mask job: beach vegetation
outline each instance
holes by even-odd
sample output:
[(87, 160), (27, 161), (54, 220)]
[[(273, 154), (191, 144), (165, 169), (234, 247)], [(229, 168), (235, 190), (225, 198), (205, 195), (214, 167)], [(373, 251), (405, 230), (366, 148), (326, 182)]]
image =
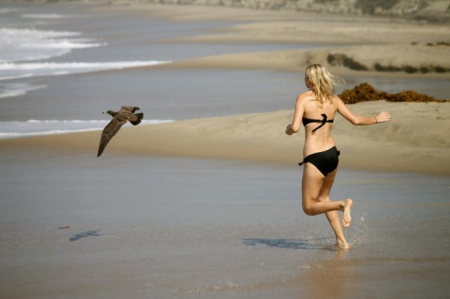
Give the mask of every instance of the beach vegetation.
[(423, 73), (428, 73), (429, 72), (429, 68), (422, 66), (420, 68), (420, 72)]
[(377, 71), (381, 71), (394, 72), (401, 71), (401, 68), (395, 67), (390, 65), (386, 66), (384, 66), (379, 63), (375, 63), (374, 65), (374, 69)]
[(435, 68), (434, 66), (435, 72), (440, 73), (444, 73), (449, 70), (447, 69), (446, 69), (440, 66), (436, 66)]
[(419, 93), (415, 91), (408, 90), (393, 94), (384, 91), (380, 91), (376, 90), (373, 86), (366, 82), (361, 84), (360, 84), (351, 89), (345, 90), (341, 94), (337, 95), (347, 104), (353, 104), (361, 102), (385, 100), (391, 102), (450, 102), (447, 100), (434, 98), (434, 97)]
[(400, 1), (398, 0), (357, 0), (354, 5), (356, 9), (361, 9), (361, 11), (365, 14), (374, 14), (377, 8), (380, 8), (384, 10), (388, 10), (390, 9)]
[(333, 2), (339, 2), (339, 0), (314, 0), (314, 3), (321, 4), (325, 4)]
[(390, 65), (383, 65), (379, 63), (374, 63), (373, 67), (376, 71), (383, 72), (398, 72), (403, 71), (407, 73), (430, 73), (428, 72), (443, 73), (450, 72), (450, 68), (446, 68), (441, 66), (426, 66), (422, 65), (417, 67), (409, 65), (406, 65), (399, 67), (394, 66)]
[(327, 60), (330, 65), (337, 66), (344, 66), (350, 69), (355, 70), (368, 70), (368, 68), (364, 65), (358, 62), (344, 54), (328, 54), (327, 59)]

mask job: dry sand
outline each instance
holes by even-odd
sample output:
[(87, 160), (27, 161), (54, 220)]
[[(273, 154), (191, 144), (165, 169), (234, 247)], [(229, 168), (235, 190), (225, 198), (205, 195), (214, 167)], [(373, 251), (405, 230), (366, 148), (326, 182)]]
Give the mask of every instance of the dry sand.
[[(180, 121), (171, 123), (123, 128), (107, 147), (103, 156), (109, 153), (217, 158), (222, 159), (237, 159), (281, 163), (290, 163), (294, 165), (302, 159), (302, 149), (304, 134), (300, 132), (290, 138), (284, 134), (285, 126), (292, 121), (293, 111), (280, 110), (275, 112), (259, 114), (241, 115)], [(393, 121), (371, 126), (359, 127), (353, 126), (340, 116), (336, 116), (333, 134), (338, 148), (342, 151), (341, 160), (343, 166), (357, 169), (408, 172), (420, 172), (450, 175), (450, 141), (447, 136), (450, 129), (450, 103), (390, 103), (380, 101), (363, 103), (350, 106), (351, 110), (360, 115), (374, 115), (383, 109), (392, 112)], [(1, 140), (0, 144), (4, 153), (32, 147), (36, 149), (57, 148), (74, 152), (90, 152), (96, 154), (101, 132), (89, 132), (8, 140)]]
[[(254, 42), (334, 44), (334, 47), (304, 51), (294, 50), (214, 56), (176, 63), (166, 67), (229, 68), (266, 68), (293, 71), (303, 71), (308, 64), (321, 63), (338, 75), (369, 75), (377, 74), (381, 76), (424, 76), (442, 78), (450, 78), (450, 26), (446, 24), (428, 24), (421, 22), (396, 19), (324, 14), (312, 14), (289, 11), (273, 11), (215, 7), (139, 4), (125, 1), (126, 5), (107, 5), (97, 6), (96, 9), (111, 11), (127, 11), (146, 16), (169, 18), (176, 21), (210, 20), (235, 21), (245, 21), (247, 23), (217, 30), (211, 34), (170, 40), (167, 42)], [(438, 73), (434, 71), (428, 73), (407, 74), (403, 72), (374, 72), (376, 64), (387, 67), (403, 68), (407, 66), (418, 69), (423, 68), (433, 69), (439, 67), (448, 71)], [(328, 55), (343, 55), (366, 67), (368, 71), (356, 71), (340, 64), (328, 62)]]

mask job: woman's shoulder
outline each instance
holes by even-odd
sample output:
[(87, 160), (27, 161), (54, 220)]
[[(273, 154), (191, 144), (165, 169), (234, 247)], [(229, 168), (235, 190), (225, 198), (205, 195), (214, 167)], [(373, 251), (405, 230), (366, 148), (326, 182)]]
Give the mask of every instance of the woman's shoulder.
[(315, 95), (313, 91), (309, 91), (302, 93), (298, 94), (297, 98), (297, 102), (304, 102), (309, 101), (315, 99)]
[(332, 96), (333, 101), (334, 100), (341, 100), (341, 99), (338, 95), (334, 94)]
[(336, 107), (340, 104), (344, 104), (343, 103), (342, 99), (337, 95), (335, 93), (332, 97), (332, 101), (333, 103)]

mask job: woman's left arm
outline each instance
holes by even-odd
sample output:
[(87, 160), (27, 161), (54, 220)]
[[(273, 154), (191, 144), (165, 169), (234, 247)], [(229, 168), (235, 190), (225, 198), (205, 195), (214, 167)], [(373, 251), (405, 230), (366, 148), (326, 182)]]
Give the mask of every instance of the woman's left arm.
[(296, 102), (294, 115), (292, 123), (287, 125), (285, 132), (289, 136), (293, 134), (298, 132), (301, 126), (301, 122), (304, 112), (303, 101), (305, 96), (303, 94), (299, 94), (297, 98)]
[(391, 116), (389, 112), (384, 112), (384, 111), (380, 113), (376, 116), (372, 116), (368, 117), (364, 116), (360, 116), (353, 113), (342, 100), (338, 97), (336, 97), (337, 101), (338, 101), (337, 110), (341, 115), (351, 123), (354, 125), (371, 125), (383, 122), (389, 121), (391, 120)]

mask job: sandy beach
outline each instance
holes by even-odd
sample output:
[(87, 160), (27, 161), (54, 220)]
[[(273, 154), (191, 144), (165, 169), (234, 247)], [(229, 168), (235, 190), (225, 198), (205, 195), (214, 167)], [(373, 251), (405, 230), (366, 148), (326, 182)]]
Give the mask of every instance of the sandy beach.
[[(340, 152), (340, 169), (331, 194), (332, 200), (354, 198), (352, 227), (344, 232), (352, 249), (335, 251), (329, 247), (336, 241), (325, 216), (307, 217), (301, 207), (302, 152), (304, 133), (285, 136), (285, 126), (292, 121), (295, 97), (304, 90), (302, 79), (306, 64), (320, 62), (348, 82), (340, 90), (367, 81), (388, 92), (400, 92), (404, 85), (448, 100), (450, 67), (449, 26), (382, 17), (350, 16), (218, 7), (155, 5), (124, 1), (87, 3), (64, 3), (12, 7), (35, 17), (40, 13), (51, 20), (32, 22), (42, 30), (76, 31), (106, 46), (73, 52), (53, 59), (52, 63), (145, 60), (174, 60), (169, 64), (29, 79), (31, 83), (46, 87), (0, 101), (0, 121), (22, 125), (32, 123), (98, 122), (105, 109), (117, 109), (122, 105), (139, 105), (148, 120), (174, 120), (172, 122), (123, 127), (97, 159), (101, 130), (5, 139), (0, 139), (0, 298), (398, 298), (447, 298), (450, 257), (448, 192), (450, 184), (450, 103), (393, 103), (382, 100), (348, 105), (354, 113), (371, 116), (390, 110), (393, 121), (370, 126), (353, 126), (337, 114), (333, 126), (333, 136)], [(66, 14), (71, 17), (61, 23), (53, 18)], [(366, 70), (356, 70), (353, 66), (365, 66)], [(396, 71), (380, 71), (380, 67)]]
[[(450, 78), (449, 71), (450, 67), (449, 28), (448, 24), (427, 24), (399, 19), (380, 18), (326, 14), (309, 14), (304, 12), (253, 10), (224, 7), (215, 7), (164, 5), (144, 5), (132, 2), (126, 2), (113, 5), (101, 5), (97, 9), (111, 11), (126, 11), (145, 16), (162, 17), (177, 21), (210, 20), (243, 21), (250, 23), (219, 29), (207, 35), (167, 40), (170, 42), (240, 42), (299, 43), (334, 44), (340, 47), (330, 47), (322, 50), (306, 51), (279, 51), (263, 53), (251, 53), (202, 58), (174, 64), (172, 66), (224, 68), (265, 68), (301, 72), (308, 65), (314, 62), (319, 62), (338, 75), (355, 74), (367, 75), (367, 71), (374, 73), (376, 65), (401, 68), (408, 66), (418, 69), (440, 67), (448, 71), (440, 72), (430, 71), (425, 75), (440, 78)], [(344, 55), (357, 64), (365, 66), (368, 70), (355, 72), (353, 68), (338, 62), (330, 63), (328, 59), (330, 55), (334, 56)], [(405, 76), (405, 72), (396, 73), (382, 72), (379, 76)]]
[[(292, 120), (293, 112), (282, 110), (264, 114), (240, 115), (181, 121), (171, 123), (124, 128), (107, 147), (106, 154), (110, 153), (168, 156), (232, 159), (289, 164), (293, 165), (302, 160), (302, 145), (304, 136), (302, 133), (289, 137), (284, 134), (284, 128)], [(389, 110), (392, 114), (394, 121), (376, 126), (354, 127), (340, 116), (336, 118), (334, 136), (338, 147), (341, 151), (342, 166), (356, 169), (399, 172), (418, 172), (450, 175), (449, 141), (445, 134), (450, 128), (450, 103), (390, 103), (380, 101), (355, 104), (350, 107), (356, 113), (364, 115), (374, 115), (379, 111)], [(16, 151), (21, 148), (63, 149), (75, 153), (96, 153), (101, 132), (90, 132), (7, 140), (1, 141), (3, 151)]]

